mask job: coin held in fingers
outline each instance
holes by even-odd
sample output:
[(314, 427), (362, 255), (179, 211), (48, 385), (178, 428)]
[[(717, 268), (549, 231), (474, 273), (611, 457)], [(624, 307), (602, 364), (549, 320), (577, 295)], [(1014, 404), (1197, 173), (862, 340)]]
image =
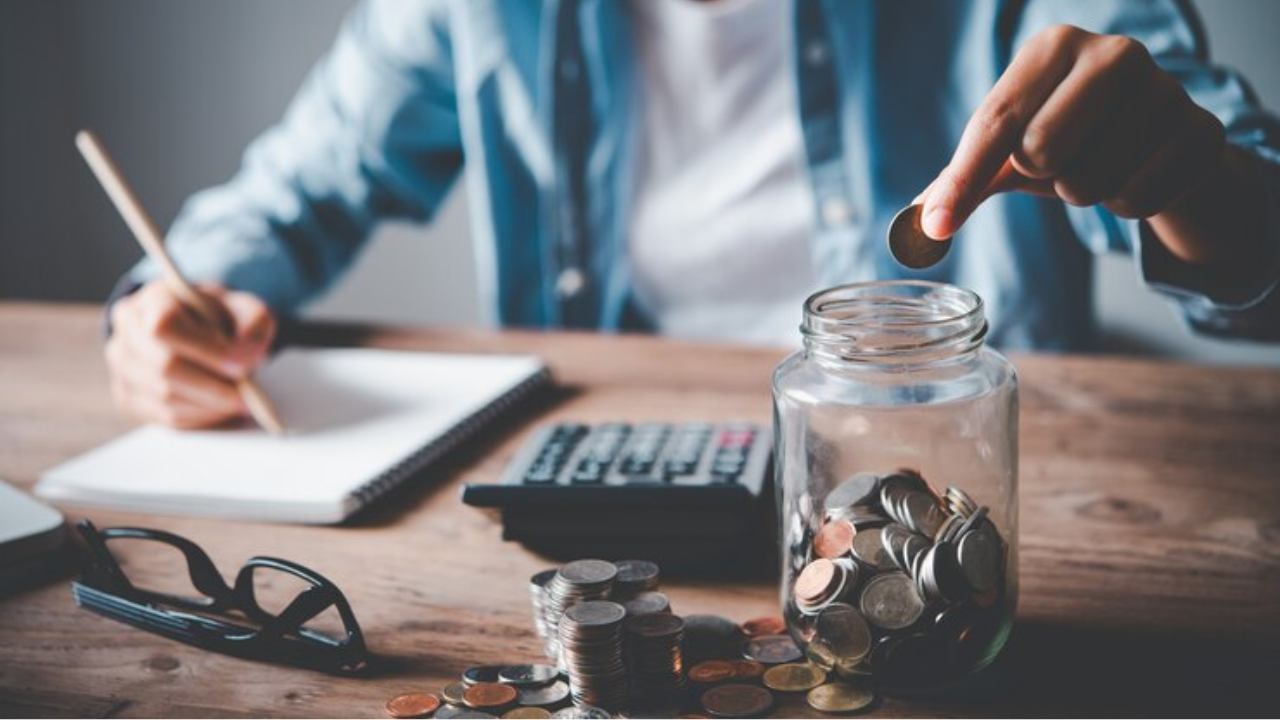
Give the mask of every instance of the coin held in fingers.
[(939, 262), (947, 255), (952, 242), (950, 238), (941, 241), (930, 238), (922, 229), (922, 220), (923, 208), (922, 204), (913, 204), (902, 210), (891, 221), (887, 235), (889, 250), (897, 262), (910, 269), (923, 269), (931, 267)]

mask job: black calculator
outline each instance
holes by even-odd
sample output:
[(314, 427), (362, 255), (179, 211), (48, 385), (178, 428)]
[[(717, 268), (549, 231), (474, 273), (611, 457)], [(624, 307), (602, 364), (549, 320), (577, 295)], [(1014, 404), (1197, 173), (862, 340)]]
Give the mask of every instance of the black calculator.
[(502, 520), (504, 537), (554, 558), (600, 557), (605, 559), (642, 558), (661, 563), (665, 570), (741, 570), (767, 564), (773, 542), (771, 430), (751, 422), (607, 423), (590, 424), (570, 423), (539, 426), (516, 454), (497, 484), (467, 484), (463, 491), (463, 502), (493, 511)]

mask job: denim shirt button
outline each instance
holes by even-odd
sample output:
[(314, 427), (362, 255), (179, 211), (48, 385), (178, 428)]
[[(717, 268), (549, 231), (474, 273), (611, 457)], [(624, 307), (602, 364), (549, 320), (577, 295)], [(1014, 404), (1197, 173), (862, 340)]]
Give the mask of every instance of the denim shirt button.
[(585, 285), (585, 277), (580, 269), (574, 267), (570, 267), (561, 271), (556, 282), (556, 291), (561, 298), (569, 299), (574, 297), (581, 293)]
[(831, 197), (824, 200), (821, 205), (821, 215), (825, 225), (832, 227), (840, 227), (850, 224), (854, 216), (853, 210), (849, 203), (838, 197)]

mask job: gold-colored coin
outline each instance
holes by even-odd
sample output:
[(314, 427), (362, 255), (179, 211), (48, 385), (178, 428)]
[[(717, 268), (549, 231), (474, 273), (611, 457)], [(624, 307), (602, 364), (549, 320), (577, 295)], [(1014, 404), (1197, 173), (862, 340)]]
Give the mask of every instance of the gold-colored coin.
[(887, 236), (888, 247), (895, 260), (907, 268), (916, 269), (925, 269), (938, 263), (947, 255), (952, 241), (948, 239), (940, 241), (930, 238), (922, 229), (922, 205), (914, 204), (902, 210), (894, 217), (889, 226)]
[(851, 713), (863, 710), (870, 706), (875, 700), (875, 696), (870, 688), (843, 682), (832, 682), (814, 688), (808, 692), (807, 701), (811, 707), (821, 712), (832, 713)]
[(552, 714), (548, 711), (542, 708), (532, 707), (520, 707), (504, 713), (501, 717), (506, 720), (516, 719), (545, 720), (551, 718)]
[(807, 663), (791, 663), (776, 666), (769, 669), (763, 674), (763, 684), (768, 688), (775, 691), (792, 693), (810, 690), (822, 684), (826, 678), (826, 672), (819, 668)]

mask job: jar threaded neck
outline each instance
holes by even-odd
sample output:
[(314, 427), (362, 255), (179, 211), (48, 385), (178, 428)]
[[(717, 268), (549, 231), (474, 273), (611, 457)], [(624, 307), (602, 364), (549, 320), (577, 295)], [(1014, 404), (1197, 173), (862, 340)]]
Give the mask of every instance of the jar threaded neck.
[(810, 296), (804, 303), (804, 319), (800, 329), (807, 349), (821, 360), (852, 363), (925, 363), (949, 359), (974, 351), (983, 344), (987, 331), (983, 302), (977, 294), (955, 286), (925, 281), (908, 280), (848, 284), (827, 289)]

